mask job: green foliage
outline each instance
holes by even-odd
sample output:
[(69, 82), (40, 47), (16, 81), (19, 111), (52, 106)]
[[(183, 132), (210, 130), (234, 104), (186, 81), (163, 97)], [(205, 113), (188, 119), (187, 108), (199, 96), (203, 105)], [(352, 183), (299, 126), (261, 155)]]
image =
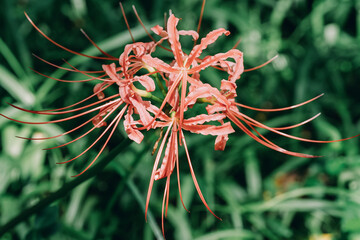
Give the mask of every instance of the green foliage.
[[(213, 147), (214, 137), (186, 135), (190, 152), (199, 183), (210, 206), (224, 221), (219, 221), (206, 211), (195, 191), (186, 162), (185, 152), (180, 150), (182, 194), (190, 215), (184, 210), (178, 196), (175, 175), (171, 184), (170, 204), (165, 228), (167, 239), (360, 239), (360, 162), (359, 139), (329, 144), (305, 144), (270, 134), (266, 135), (276, 143), (290, 150), (324, 156), (317, 159), (302, 159), (280, 154), (257, 143), (237, 128), (237, 134), (232, 134), (224, 152), (214, 152)], [(223, 52), (231, 48), (241, 38), (239, 48), (244, 54), (245, 68), (252, 68), (279, 54), (278, 58), (271, 64), (256, 71), (244, 73), (238, 83), (238, 102), (264, 108), (290, 106), (324, 93), (322, 98), (298, 109), (279, 113), (257, 114), (245, 109), (241, 111), (273, 127), (298, 123), (320, 112), (322, 116), (305, 126), (289, 132), (297, 136), (316, 139), (340, 139), (360, 133), (359, 83), (360, 67), (360, 1), (319, 0), (315, 1), (296, 0), (266, 1), (209, 0), (206, 4), (200, 37), (219, 26), (231, 30), (231, 35), (220, 39), (208, 49), (210, 53)], [(24, 16), (25, 10), (43, 31), (64, 46), (89, 54), (101, 55), (80, 33), (79, 28), (83, 28), (91, 38), (105, 50), (118, 57), (125, 45), (131, 42), (116, 1), (75, 0), (67, 1), (22, 1), (2, 0), (0, 10), (0, 90), (1, 98), (0, 113), (27, 121), (45, 121), (50, 119), (21, 112), (8, 106), (6, 102), (35, 110), (67, 106), (88, 96), (94, 86), (87, 83), (60, 83), (33, 73), (29, 67), (55, 78), (78, 79), (83, 77), (55, 69), (31, 56), (31, 52), (56, 64), (63, 64), (62, 58), (82, 70), (98, 70), (102, 63), (70, 54), (54, 46), (33, 29)], [(159, 133), (150, 131), (141, 145), (131, 144), (97, 175), (23, 221), (4, 235), (5, 239), (161, 239), (161, 206), (164, 181), (155, 182), (147, 224), (144, 219), (145, 198), (154, 158), (150, 153)], [(18, 124), (0, 117), (1, 144), (0, 163), (0, 227), (29, 207), (61, 188), (83, 169), (102, 146), (95, 147), (85, 157), (66, 165), (55, 165), (75, 156), (96, 137), (96, 133), (62, 150), (41, 151), (42, 148), (54, 146), (74, 138), (77, 134), (47, 141), (26, 141), (14, 137), (48, 136), (57, 135), (71, 128), (69, 124), (54, 124), (43, 126)], [(170, 9), (181, 19), (179, 29), (196, 29), (202, 1), (173, 1), (151, 0), (123, 2), (135, 39), (139, 41), (149, 41), (132, 12), (131, 5), (134, 4), (148, 29), (152, 26), (163, 22), (163, 13)], [(205, 70), (203, 76), (214, 85), (218, 85), (222, 75), (218, 70)], [(102, 155), (107, 154), (119, 144), (124, 134), (121, 128)], [(192, 48), (192, 42), (188, 41), (184, 49)]]

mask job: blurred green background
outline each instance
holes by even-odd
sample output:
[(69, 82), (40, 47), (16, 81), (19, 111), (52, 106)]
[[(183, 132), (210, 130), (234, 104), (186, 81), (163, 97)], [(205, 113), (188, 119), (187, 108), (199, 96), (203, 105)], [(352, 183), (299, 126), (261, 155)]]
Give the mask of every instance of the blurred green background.
[[(187, 166), (184, 151), (180, 150), (181, 177), (184, 201), (191, 213), (187, 213), (180, 205), (175, 176), (171, 184), (169, 213), (165, 225), (167, 239), (360, 239), (360, 168), (359, 139), (329, 144), (307, 144), (270, 134), (265, 135), (288, 150), (325, 156), (317, 159), (303, 159), (280, 154), (255, 142), (237, 128), (237, 133), (232, 134), (224, 152), (213, 151), (214, 137), (186, 134), (192, 160), (199, 183), (210, 206), (224, 221), (219, 221), (209, 214), (197, 195)], [(345, 138), (360, 133), (360, 96), (359, 92), (360, 56), (360, 0), (330, 0), (279, 0), (233, 1), (207, 0), (200, 37), (221, 26), (231, 31), (230, 37), (222, 37), (207, 50), (208, 54), (227, 51), (241, 38), (239, 48), (244, 54), (245, 68), (254, 67), (279, 54), (274, 62), (260, 70), (244, 73), (238, 83), (238, 102), (257, 107), (283, 107), (299, 103), (323, 93), (322, 98), (301, 108), (286, 112), (266, 114), (243, 110), (246, 114), (273, 127), (298, 123), (320, 112), (321, 116), (310, 124), (288, 132), (297, 136), (325, 140)], [(0, 113), (25, 121), (43, 121), (51, 118), (24, 113), (8, 106), (7, 102), (35, 110), (59, 108), (80, 100), (92, 93), (93, 83), (60, 83), (36, 74), (30, 68), (57, 78), (81, 80), (81, 76), (56, 69), (34, 58), (31, 53), (58, 64), (63, 64), (63, 58), (82, 70), (99, 70), (103, 62), (75, 56), (56, 47), (40, 35), (29, 23), (23, 14), (24, 10), (44, 32), (61, 44), (75, 50), (100, 55), (79, 31), (82, 27), (95, 42), (115, 56), (119, 56), (125, 45), (131, 42), (117, 1), (75, 0), (0, 0), (0, 88), (1, 100)], [(56, 201), (37, 212), (7, 232), (2, 239), (161, 239), (161, 209), (164, 181), (155, 182), (150, 205), (150, 217), (147, 224), (144, 219), (145, 198), (154, 158), (150, 153), (159, 133), (149, 132), (142, 144), (131, 143), (118, 154), (105, 169)], [(26, 141), (14, 137), (49, 136), (59, 134), (76, 126), (77, 120), (61, 124), (39, 125), (22, 125), (0, 117), (0, 226), (72, 180), (71, 176), (79, 173), (96, 154), (101, 145), (95, 147), (84, 157), (66, 165), (55, 165), (77, 155), (95, 139), (96, 133), (63, 149), (46, 151), (40, 150), (74, 139), (80, 133), (46, 141)], [(181, 19), (178, 29), (196, 29), (202, 1), (185, 0), (179, 1), (148, 0), (123, 2), (136, 41), (150, 41), (136, 19), (130, 7), (134, 4), (148, 29), (155, 24), (163, 25), (164, 13), (170, 9)], [(125, 135), (122, 124), (104, 153), (103, 157), (122, 142)], [(216, 69), (203, 71), (202, 78), (218, 87), (221, 75)], [(185, 38), (184, 50), (190, 50), (192, 43)]]

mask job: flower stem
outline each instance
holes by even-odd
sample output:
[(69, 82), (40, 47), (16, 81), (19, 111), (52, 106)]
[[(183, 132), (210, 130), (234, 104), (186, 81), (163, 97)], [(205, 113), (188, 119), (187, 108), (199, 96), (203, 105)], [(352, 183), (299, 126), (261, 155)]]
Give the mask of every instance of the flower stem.
[(160, 74), (156, 73), (151, 76), (155, 77), (156, 82), (160, 89), (164, 97), (168, 94), (167, 93), (159, 77), (159, 75)]
[(138, 94), (142, 97), (148, 98), (150, 99), (158, 102), (161, 103), (163, 102), (163, 98), (162, 100), (161, 98), (157, 97), (149, 92), (139, 89), (133, 88), (136, 93)]
[(99, 173), (102, 169), (121, 153), (128, 148), (125, 147), (131, 143), (129, 139), (125, 137), (122, 142), (100, 161), (95, 166), (91, 168), (83, 174), (71, 181), (65, 184), (58, 190), (50, 194), (45, 198), (39, 201), (37, 204), (22, 211), (15, 217), (8, 222), (0, 228), (0, 237), (6, 233), (20, 223), (24, 221), (34, 214), (40, 211), (52, 203), (59, 199), (64, 197), (76, 187), (85, 181)]

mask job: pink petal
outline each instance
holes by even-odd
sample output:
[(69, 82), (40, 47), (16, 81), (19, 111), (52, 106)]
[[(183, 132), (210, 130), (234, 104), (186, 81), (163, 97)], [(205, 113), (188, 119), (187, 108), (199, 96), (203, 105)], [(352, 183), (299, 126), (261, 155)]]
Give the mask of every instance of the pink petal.
[(221, 81), (221, 85), (220, 89), (223, 91), (227, 91), (232, 94), (230, 95), (232, 96), (228, 96), (229, 99), (229, 97), (233, 98), (237, 96), (236, 93), (236, 91), (237, 85), (233, 82), (225, 80), (223, 80)]
[(176, 28), (176, 27), (178, 23), (179, 19), (177, 18), (172, 14), (171, 14), (168, 20), (167, 25), (167, 31), (169, 39), (169, 42), (171, 46), (171, 48), (174, 54), (175, 59), (179, 66), (183, 66), (183, 54), (179, 40), (179, 34)]
[(142, 133), (139, 131), (133, 128), (132, 125), (134, 121), (131, 115), (132, 113), (132, 112), (129, 108), (127, 115), (125, 116), (124, 125), (125, 130), (128, 135), (129, 138), (139, 144), (140, 143), (141, 143), (144, 137)]
[(145, 88), (148, 92), (151, 92), (155, 90), (155, 84), (152, 78), (146, 75), (142, 75), (144, 76), (135, 76), (133, 79), (133, 81), (139, 81)]
[[(210, 66), (215, 65), (220, 61), (228, 58), (232, 58), (239, 61), (239, 65), (241, 65), (235, 70), (237, 70), (236, 74), (239, 75), (241, 75), (239, 73), (241, 69), (242, 61), (239, 60), (241, 60), (243, 55), (242, 52), (236, 49), (232, 49), (225, 53), (220, 53), (213, 56), (208, 57), (201, 63), (199, 65), (194, 67), (188, 71), (188, 74), (192, 74), (200, 71)], [(234, 77), (236, 77), (235, 74)]]
[(216, 137), (215, 144), (215, 150), (223, 151), (225, 148), (226, 144), (228, 140), (229, 139), (227, 134), (225, 135), (220, 135)]
[(131, 86), (127, 85), (124, 84), (119, 86), (119, 92), (121, 99), (125, 101), (126, 103), (131, 104), (130, 100), (129, 99), (129, 98), (132, 94), (133, 92), (130, 87)]
[(187, 81), (192, 85), (190, 86), (200, 87), (204, 84), (200, 81), (200, 74), (196, 73), (194, 73), (193, 77), (187, 76)]
[(195, 89), (194, 91), (190, 92), (186, 98), (185, 99), (185, 106), (191, 105), (195, 104), (198, 98), (203, 98), (212, 97), (212, 93), (211, 95), (209, 88), (212, 87), (208, 84), (203, 84), (203, 86)]
[(189, 125), (195, 125), (202, 124), (206, 122), (214, 121), (218, 121), (223, 119), (227, 116), (224, 114), (214, 114), (210, 115), (204, 114), (200, 114), (202, 115), (198, 115), (198, 116), (186, 119), (184, 119), (184, 124)]
[(158, 58), (154, 58), (149, 55), (146, 55), (142, 57), (142, 61), (146, 64), (154, 68), (159, 71), (163, 72), (168, 73), (178, 72), (179, 71), (175, 69), (169, 65)]
[(218, 112), (223, 112), (227, 110), (226, 107), (217, 103), (212, 105), (208, 105), (207, 104), (206, 109), (208, 113), (208, 114), (212, 114)]
[(120, 80), (116, 72), (116, 67), (115, 63), (111, 63), (110, 65), (102, 65), (102, 67), (105, 72), (112, 80), (116, 82)]
[(183, 124), (182, 127), (184, 129), (191, 132), (204, 135), (213, 135), (213, 136), (229, 134), (235, 132), (230, 123), (231, 122), (228, 122), (224, 124), (219, 126), (209, 125), (187, 125)]
[(154, 180), (158, 180), (162, 178), (167, 177), (171, 175), (175, 166), (176, 156), (177, 152), (176, 151), (177, 149), (175, 145), (176, 140), (177, 136), (173, 131), (170, 136), (170, 138), (167, 144), (167, 145), (161, 166), (155, 173)]
[(167, 32), (165, 31), (164, 31), (163, 27), (162, 27), (158, 25), (155, 26), (150, 29), (156, 34), (163, 38), (168, 36)]
[(151, 115), (149, 113), (146, 109), (148, 104), (140, 99), (137, 99), (133, 97), (130, 97), (129, 99), (133, 106), (137, 111), (139, 115), (141, 120), (143, 123), (143, 125), (146, 125), (150, 123), (152, 119)]
[(153, 129), (167, 127), (172, 123), (170, 122), (164, 122), (156, 121), (153, 126)]
[(204, 98), (215, 97), (217, 101), (221, 103), (226, 106), (229, 105), (230, 105), (230, 103), (227, 98), (222, 95), (219, 91), (218, 89), (212, 87), (211, 85), (207, 84), (203, 84), (197, 88), (193, 91), (189, 93), (185, 101), (185, 106), (187, 106), (195, 104), (196, 100), (199, 98)]
[(147, 110), (156, 115), (157, 114), (158, 114), (158, 118), (162, 121), (166, 121), (167, 122), (171, 120), (170, 116), (169, 118), (162, 110), (159, 114), (159, 108), (153, 105), (149, 105), (151, 106), (147, 107)]
[(193, 61), (198, 57), (200, 56), (203, 50), (207, 48), (207, 46), (213, 43), (217, 40), (217, 38), (223, 34), (225, 34), (227, 37), (230, 33), (230, 32), (222, 28), (209, 32), (206, 37), (201, 40), (201, 43), (195, 46), (189, 55), (189, 60), (186, 65), (187, 69), (189, 67), (192, 62)]
[(109, 84), (106, 82), (102, 82), (104, 83), (100, 83), (96, 84), (94, 88), (93, 87), (93, 92), (98, 94), (97, 95), (97, 96), (99, 100), (100, 100), (104, 99), (105, 95), (101, 90), (106, 84)]
[(178, 35), (185, 35), (192, 36), (193, 39), (196, 40), (199, 38), (199, 34), (195, 31), (191, 30), (181, 30), (177, 32), (180, 34)]

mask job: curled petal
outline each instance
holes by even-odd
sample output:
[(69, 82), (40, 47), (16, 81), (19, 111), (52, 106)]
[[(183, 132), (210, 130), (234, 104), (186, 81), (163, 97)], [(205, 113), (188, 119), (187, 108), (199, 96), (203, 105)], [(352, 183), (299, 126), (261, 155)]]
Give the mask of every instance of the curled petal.
[(168, 122), (156, 121), (156, 123), (155, 121), (153, 125), (152, 125), (154, 129), (159, 128), (168, 127), (171, 123), (172, 122)]
[(146, 91), (151, 92), (155, 90), (155, 84), (152, 78), (146, 75), (142, 75), (144, 76), (135, 76), (133, 79), (133, 81), (138, 81), (145, 87)]
[(205, 135), (213, 135), (213, 136), (229, 134), (235, 132), (230, 123), (231, 122), (228, 122), (224, 124), (219, 126), (209, 125), (187, 125), (183, 124), (182, 127), (184, 129), (194, 133)]
[(171, 14), (168, 20), (167, 25), (167, 31), (169, 39), (169, 42), (171, 46), (171, 48), (174, 54), (175, 59), (179, 66), (183, 66), (183, 58), (182, 60), (183, 55), (182, 48), (181, 50), (181, 45), (179, 41), (179, 34), (176, 28), (176, 27), (178, 23), (179, 19), (177, 18), (172, 14)]
[(114, 82), (120, 81), (120, 80), (117, 74), (116, 67), (115, 63), (111, 63), (110, 65), (102, 65), (102, 67), (105, 72), (111, 79), (111, 80), (116, 81)]
[(212, 66), (218, 64), (219, 61), (224, 60), (228, 58), (232, 58), (237, 59), (239, 60), (239, 65), (236, 70), (236, 75), (233, 76), (236, 77), (241, 74), (243, 67), (243, 65), (241, 69), (242, 62), (241, 60), (243, 55), (242, 52), (236, 49), (232, 49), (225, 53), (220, 53), (213, 56), (207, 58), (201, 63), (197, 66), (194, 67), (187, 72), (190, 74), (194, 74), (192, 73), (198, 72), (210, 66)]
[[(141, 57), (152, 52), (154, 48), (155, 44), (154, 42), (145, 43), (141, 42), (137, 42), (135, 43), (129, 44), (125, 46), (124, 52), (120, 55), (119, 62), (120, 66), (124, 67), (123, 68), (123, 72), (126, 74), (130, 64), (131, 58), (134, 57), (140, 61)], [(132, 51), (135, 55), (129, 55)]]
[(215, 97), (217, 102), (218, 102), (226, 106), (230, 105), (230, 103), (228, 99), (220, 93), (221, 92), (217, 89), (208, 84), (202, 84), (197, 88), (189, 93), (185, 100), (185, 105), (186, 107), (190, 105), (192, 105), (196, 103), (197, 99), (202, 98), (208, 98), (210, 101), (212, 97)]
[(218, 121), (222, 120), (227, 116), (224, 114), (214, 114), (210, 115), (204, 114), (200, 114), (202, 115), (198, 115), (198, 116), (186, 119), (184, 119), (184, 124), (189, 125), (195, 125), (202, 124), (206, 122), (214, 121)]
[(215, 144), (215, 150), (223, 151), (225, 148), (226, 144), (228, 140), (229, 139), (227, 134), (223, 135), (220, 135), (216, 137)]
[(215, 104), (206, 106), (206, 111), (207, 109), (208, 114), (213, 114), (217, 112), (221, 112), (226, 111), (226, 107), (217, 103)]
[(199, 34), (195, 31), (191, 30), (181, 30), (177, 32), (180, 34), (178, 35), (185, 35), (192, 36), (193, 39), (196, 40), (199, 38)]
[(205, 98), (212, 97), (212, 95), (210, 91), (211, 86), (207, 84), (203, 84), (203, 86), (195, 89), (194, 91), (191, 91), (185, 99), (185, 104), (186, 106), (195, 104), (197, 100), (197, 99), (201, 98)]
[(93, 87), (93, 92), (98, 94), (97, 95), (97, 96), (99, 100), (100, 100), (104, 99), (105, 95), (101, 90), (103, 87), (104, 86), (108, 83), (104, 82), (102, 83), (100, 83), (96, 84), (94, 88)]
[(137, 99), (133, 97), (129, 98), (129, 99), (133, 106), (136, 110), (138, 113), (143, 124), (146, 125), (150, 123), (152, 119), (151, 115), (149, 113), (146, 109), (147, 109), (147, 106), (149, 106), (149, 102), (143, 101), (141, 99)]
[(104, 121), (103, 120), (102, 116), (98, 115), (99, 116), (95, 116), (92, 121), (92, 122), (94, 126), (94, 127), (99, 128), (106, 126), (107, 126), (107, 123)]
[(168, 36), (167, 32), (163, 29), (164, 28), (158, 25), (155, 26), (150, 29), (157, 35), (158, 35), (163, 38)]
[(203, 85), (201, 81), (200, 80), (200, 74), (198, 73), (194, 73), (192, 77), (188, 76), (187, 77), (187, 81), (192, 85), (189, 87), (201, 87)]
[(171, 175), (175, 166), (176, 156), (178, 153), (176, 152), (177, 148), (175, 145), (177, 137), (177, 136), (178, 135), (173, 132), (172, 132), (169, 139), (165, 152), (161, 166), (155, 173), (154, 180), (158, 180), (162, 178), (167, 177)]
[(159, 71), (167, 73), (171, 73), (176, 72), (172, 67), (164, 62), (158, 58), (154, 58), (149, 55), (146, 55), (142, 57), (142, 61), (146, 64), (158, 70)]
[(189, 60), (187, 63), (186, 67), (189, 67), (192, 62), (193, 61), (198, 57), (200, 56), (203, 50), (207, 48), (207, 46), (213, 43), (217, 40), (217, 38), (223, 34), (225, 34), (227, 37), (230, 33), (230, 32), (222, 28), (209, 32), (206, 37), (201, 40), (201, 43), (195, 46), (189, 55)]
[(156, 115), (156, 114), (158, 115), (157, 118), (158, 118), (162, 121), (167, 121), (167, 122), (171, 120), (171, 118), (166, 115), (163, 111), (159, 111), (159, 108), (151, 104), (151, 105), (147, 107), (147, 110), (152, 113)]
[(142, 133), (138, 130), (134, 129), (132, 126), (134, 123), (134, 121), (131, 115), (132, 114), (132, 110), (129, 109), (127, 115), (125, 116), (124, 125), (125, 130), (128, 135), (129, 138), (139, 144), (141, 143), (144, 137)]
[(221, 83), (221, 87), (220, 87), (222, 91), (225, 91), (231, 94), (231, 96), (229, 95), (228, 97), (232, 97), (230, 98), (236, 97), (236, 89), (237, 85), (233, 82), (232, 81), (222, 80)]

